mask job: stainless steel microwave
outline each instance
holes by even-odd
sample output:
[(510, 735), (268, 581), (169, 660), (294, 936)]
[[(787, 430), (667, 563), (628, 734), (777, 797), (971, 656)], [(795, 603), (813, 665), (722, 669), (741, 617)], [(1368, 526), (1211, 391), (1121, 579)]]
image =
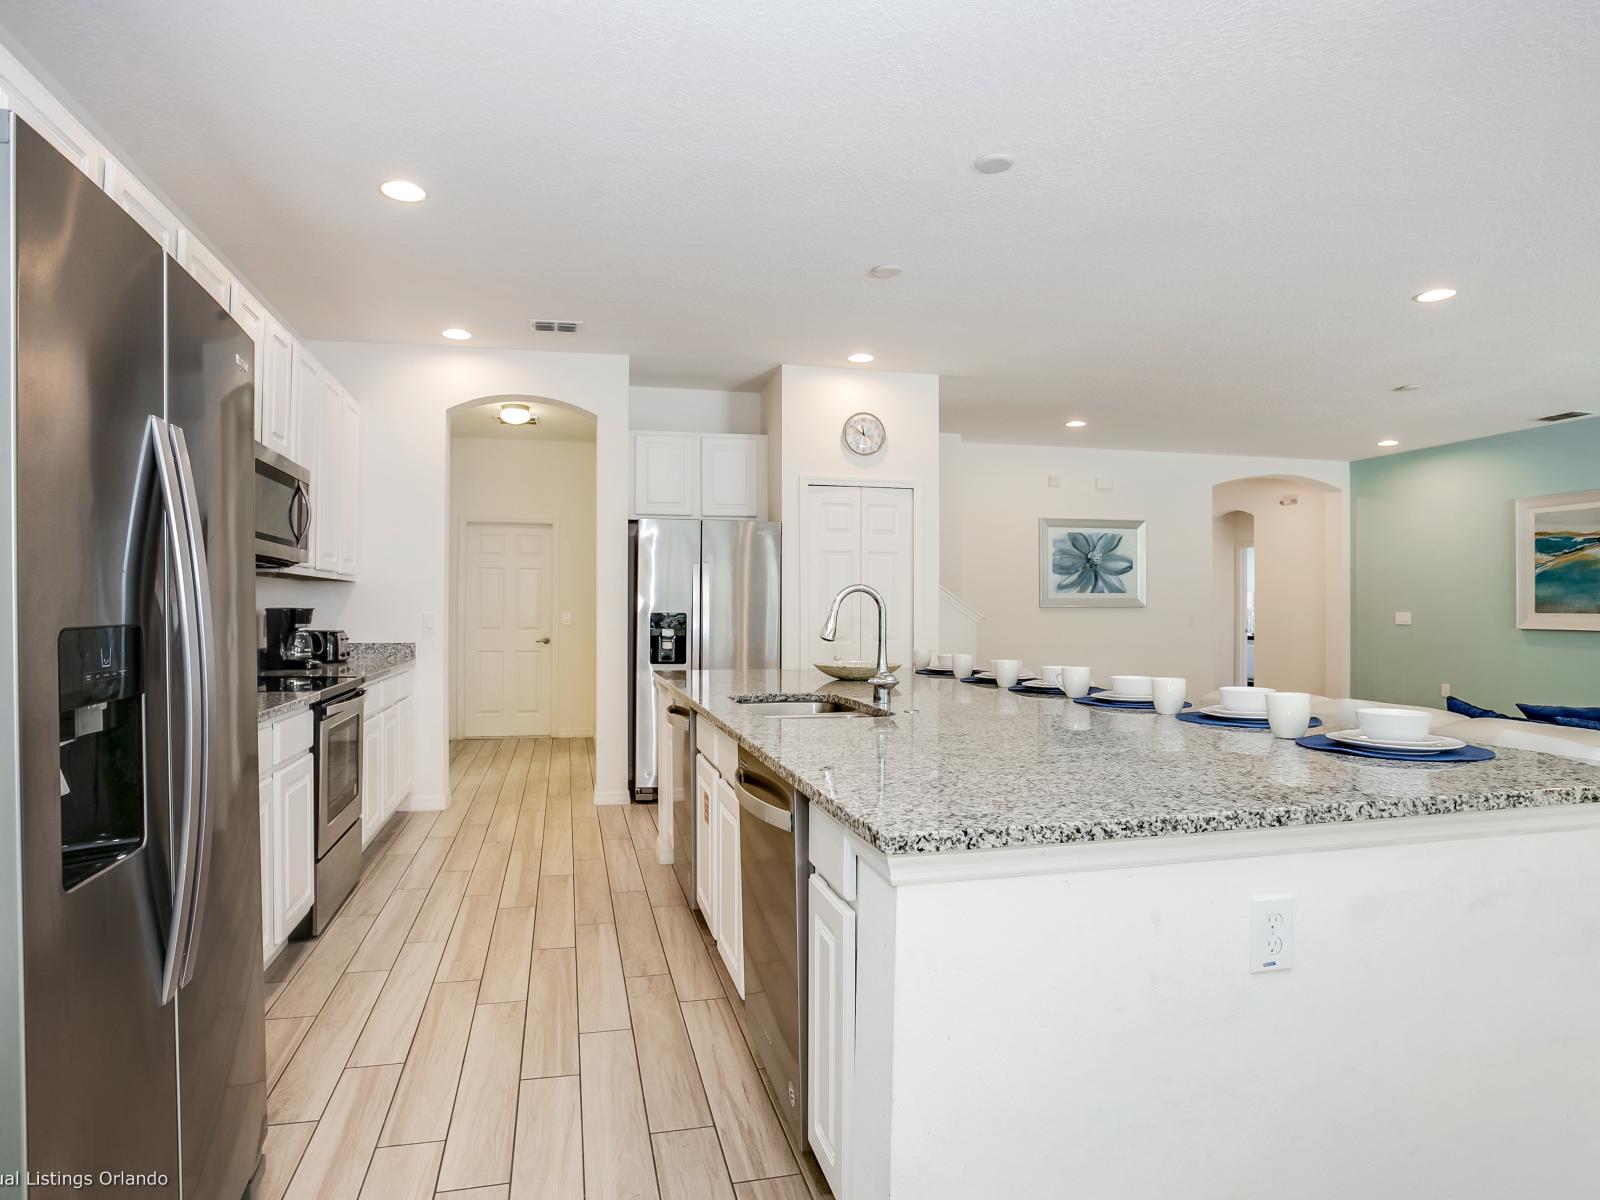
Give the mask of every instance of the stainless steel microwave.
[(311, 480), (307, 469), (257, 442), (255, 448), (255, 504), (256, 518), (255, 555), (258, 565), (281, 567), (307, 563), (311, 557), (308, 539), (311, 522)]

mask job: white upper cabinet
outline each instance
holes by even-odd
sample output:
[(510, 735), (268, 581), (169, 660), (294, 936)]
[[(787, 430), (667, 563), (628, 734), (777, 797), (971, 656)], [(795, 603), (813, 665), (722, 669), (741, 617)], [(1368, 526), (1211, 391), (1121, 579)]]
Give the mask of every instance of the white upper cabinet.
[(107, 156), (102, 146), (63, 105), (30, 78), (10, 56), (0, 49), (0, 104), (13, 110), (99, 186), (104, 182)]
[(179, 224), (175, 216), (134, 176), (115, 160), (107, 158), (104, 167), (104, 190), (150, 234), (168, 252), (176, 255)]
[(251, 338), (254, 344), (254, 352), (251, 370), (251, 381), (254, 392), (254, 438), (262, 442), (263, 401), (262, 372), (266, 323), (265, 310), (256, 299), (241, 287), (236, 285), (233, 290), (231, 312), (233, 319)]
[(633, 434), (633, 515), (640, 516), (759, 518), (765, 515), (765, 435), (641, 432)]
[(263, 342), (260, 346), (257, 403), (260, 431), (257, 437), (267, 448), (292, 459), (295, 450), (292, 403), (294, 342), (287, 330), (267, 313), (265, 317)]
[(360, 408), (352, 396), (340, 388), (341, 425), (340, 430), (341, 462), (336, 483), (340, 490), (340, 516), (337, 571), (342, 575), (352, 577), (356, 574), (358, 546), (358, 492), (360, 453)]
[(697, 435), (676, 433), (641, 433), (634, 436), (634, 511), (641, 516), (695, 516), (697, 504)]
[(701, 496), (700, 515), (705, 517), (754, 518), (762, 514), (764, 438), (750, 435), (701, 435), (699, 451)]
[(234, 281), (232, 275), (211, 252), (207, 249), (186, 229), (179, 227), (177, 231), (175, 256), (181, 265), (211, 293), (225, 309), (229, 309)]
[(296, 463), (306, 468), (312, 475), (311, 488), (314, 521), (320, 493), (317, 467), (318, 449), (322, 434), (321, 414), (325, 388), (321, 368), (297, 342), (294, 346), (292, 381), (290, 400), (292, 447), (289, 455)]

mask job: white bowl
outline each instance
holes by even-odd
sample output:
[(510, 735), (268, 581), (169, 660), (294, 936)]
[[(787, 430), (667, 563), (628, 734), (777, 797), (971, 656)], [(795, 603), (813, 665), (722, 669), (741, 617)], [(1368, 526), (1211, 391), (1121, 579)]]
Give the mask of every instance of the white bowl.
[(1144, 675), (1112, 675), (1111, 680), (1111, 689), (1118, 697), (1129, 698), (1150, 698), (1152, 691), (1152, 678)]
[[(877, 673), (877, 662), (843, 661), (813, 663), (816, 669), (834, 678), (847, 681), (866, 681)], [(899, 670), (900, 664), (891, 663), (888, 668), (891, 672)]]
[(1245, 712), (1266, 714), (1266, 696), (1275, 690), (1270, 688), (1239, 686), (1224, 686), (1219, 689), (1221, 704), (1225, 708), (1239, 712)]
[(1422, 741), (1430, 735), (1431, 716), (1428, 712), (1398, 708), (1363, 708), (1357, 710), (1356, 715), (1360, 731), (1365, 735), (1375, 739), (1393, 741)]

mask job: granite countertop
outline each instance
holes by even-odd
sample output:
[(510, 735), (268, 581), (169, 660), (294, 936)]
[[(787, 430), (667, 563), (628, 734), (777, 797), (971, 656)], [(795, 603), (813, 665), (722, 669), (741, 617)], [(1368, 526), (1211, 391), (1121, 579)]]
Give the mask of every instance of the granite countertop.
[(906, 855), (1013, 846), (1032, 846), (1357, 821), (1459, 812), (1600, 802), (1600, 769), (1546, 754), (1500, 748), (1491, 762), (1449, 766), (1370, 760), (1308, 750), (1264, 732), (1206, 728), (1147, 713), (1123, 713), (910, 673), (892, 694), (891, 715), (874, 719), (774, 719), (730, 698), (739, 694), (831, 699), (871, 711), (873, 690), (867, 685), (833, 682), (814, 670), (658, 672), (657, 683), (728, 732), (828, 813), (886, 855)]
[(318, 690), (291, 692), (258, 691), (258, 725), (273, 722), (308, 708), (330, 690), (349, 681), (375, 682), (415, 666), (415, 643), (353, 643), (349, 644), (349, 659), (340, 663), (318, 663), (308, 670), (294, 673), (324, 678), (336, 678), (339, 682)]

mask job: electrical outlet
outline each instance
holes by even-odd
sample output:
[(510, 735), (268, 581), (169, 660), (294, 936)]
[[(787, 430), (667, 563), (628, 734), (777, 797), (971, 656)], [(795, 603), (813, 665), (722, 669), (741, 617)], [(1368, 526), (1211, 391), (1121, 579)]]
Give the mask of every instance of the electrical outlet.
[(1095, 490), (1106, 491), (1114, 490), (1114, 483), (1112, 479), (1105, 477), (1097, 477), (1094, 481)]
[(1408, 611), (1396, 611), (1394, 617), (1394, 623), (1398, 626), (1410, 626), (1412, 623), (1412, 613)]
[(1062, 481), (1061, 476), (1056, 474), (1049, 474), (1047, 477), (1047, 486), (1051, 488), (1057, 488), (1061, 487)]
[(1252, 897), (1250, 913), (1250, 973), (1256, 973), (1288, 969), (1293, 966), (1293, 896), (1277, 896), (1273, 897)]

